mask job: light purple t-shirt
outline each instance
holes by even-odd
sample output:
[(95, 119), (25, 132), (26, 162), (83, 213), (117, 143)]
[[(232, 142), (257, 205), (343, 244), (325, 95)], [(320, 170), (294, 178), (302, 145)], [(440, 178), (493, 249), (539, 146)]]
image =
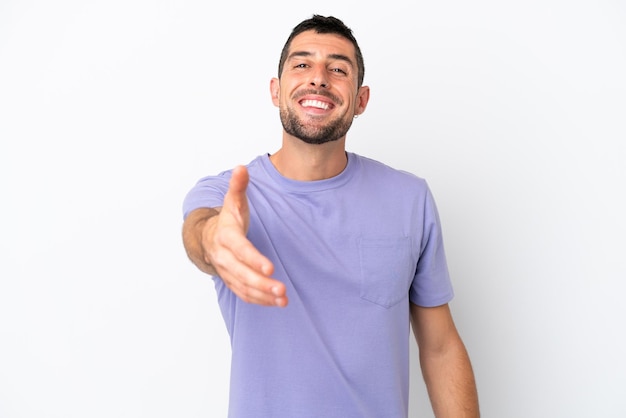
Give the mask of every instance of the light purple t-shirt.
[[(294, 181), (281, 176), (265, 154), (249, 163), (250, 183), (247, 192), (251, 213), (248, 239), (275, 264), (275, 278), (285, 283), (290, 304), (285, 308), (264, 307), (240, 301), (223, 283), (219, 277), (214, 278), (220, 308), (231, 339), (232, 353), (229, 418), (328, 418), (400, 418), (408, 415), (409, 355), (409, 301), (420, 306), (437, 306), (451, 301), (453, 293), (446, 263), (439, 219), (434, 201), (425, 181), (409, 173), (393, 169), (382, 163), (348, 152), (348, 164), (343, 172), (331, 179), (309, 182)], [(201, 179), (184, 199), (184, 217), (195, 208), (221, 206), (230, 176), (229, 171)]]

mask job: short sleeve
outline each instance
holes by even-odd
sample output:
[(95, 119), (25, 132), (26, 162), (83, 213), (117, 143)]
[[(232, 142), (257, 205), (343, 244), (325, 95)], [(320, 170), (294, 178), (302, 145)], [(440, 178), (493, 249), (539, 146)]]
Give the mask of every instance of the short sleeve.
[(208, 176), (201, 179), (196, 183), (186, 195), (183, 202), (183, 220), (187, 217), (191, 211), (200, 208), (206, 208), (219, 207), (223, 205), (224, 197), (228, 189), (229, 180), (231, 175), (231, 170), (220, 173), (218, 176)]
[(447, 264), (440, 221), (436, 205), (430, 189), (427, 188), (424, 201), (423, 218), (423, 232), (416, 272), (410, 291), (410, 301), (418, 306), (431, 307), (438, 306), (449, 302), (454, 295)]

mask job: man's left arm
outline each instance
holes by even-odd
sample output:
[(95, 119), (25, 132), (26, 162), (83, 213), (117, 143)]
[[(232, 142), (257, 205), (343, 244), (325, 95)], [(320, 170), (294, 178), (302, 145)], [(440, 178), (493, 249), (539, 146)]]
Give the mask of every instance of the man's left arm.
[(411, 304), (411, 320), (413, 329), (419, 349), (420, 364), (434, 413), (437, 418), (476, 418), (480, 416), (478, 402), (478, 398), (474, 375), (468, 354), (464, 344), (456, 328), (448, 304), (427, 308)]

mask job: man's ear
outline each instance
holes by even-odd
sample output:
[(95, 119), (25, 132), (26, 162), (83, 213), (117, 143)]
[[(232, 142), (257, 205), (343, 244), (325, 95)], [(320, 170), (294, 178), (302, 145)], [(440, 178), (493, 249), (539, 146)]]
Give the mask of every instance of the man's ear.
[(370, 90), (369, 86), (361, 86), (357, 94), (357, 99), (355, 109), (355, 116), (362, 114), (365, 110), (367, 106), (369, 100), (370, 94)]
[(273, 104), (277, 107), (279, 106), (280, 81), (276, 78), (272, 78), (270, 82), (270, 91)]

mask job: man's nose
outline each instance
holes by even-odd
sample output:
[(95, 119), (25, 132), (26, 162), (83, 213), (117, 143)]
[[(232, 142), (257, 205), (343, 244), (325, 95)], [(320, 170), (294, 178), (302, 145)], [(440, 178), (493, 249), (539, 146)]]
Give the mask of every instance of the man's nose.
[(321, 70), (318, 70), (314, 72), (310, 81), (310, 85), (313, 86), (323, 88), (327, 88), (329, 87), (329, 83), (325, 69)]

